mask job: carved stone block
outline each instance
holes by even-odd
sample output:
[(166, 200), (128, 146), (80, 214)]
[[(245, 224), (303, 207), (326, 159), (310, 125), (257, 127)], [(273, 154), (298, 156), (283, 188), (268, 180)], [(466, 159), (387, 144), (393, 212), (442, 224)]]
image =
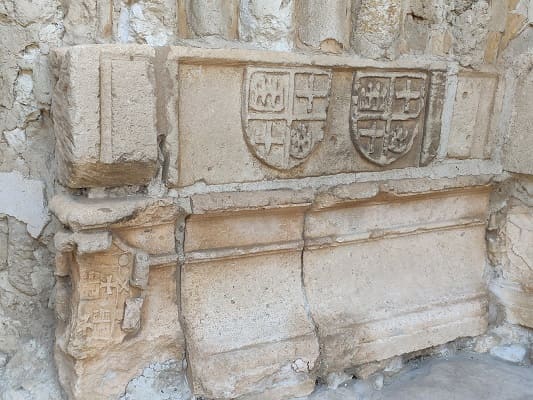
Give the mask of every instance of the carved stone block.
[(248, 68), (246, 72), (243, 105), (243, 122), (246, 141), (254, 155), (270, 166), (283, 170), (290, 169), (304, 162), (323, 139), (329, 101), (331, 81), (331, 72), (327, 70), (303, 69)]
[[(50, 205), (62, 223), (75, 232), (59, 232), (55, 241), (61, 256), (57, 256), (57, 274), (61, 277), (56, 288), (55, 300), (58, 323), (56, 334), (56, 357), (60, 380), (69, 396), (76, 399), (107, 399), (117, 397), (132, 378), (149, 363), (182, 358), (184, 354), (184, 340), (179, 322), (176, 286), (177, 257), (173, 239), (178, 210), (170, 201), (142, 199), (124, 201), (120, 199), (106, 200), (93, 199), (87, 203), (63, 196), (54, 198)], [(68, 218), (76, 212), (76, 224)], [(70, 278), (70, 291), (66, 283), (67, 274)], [(113, 380), (105, 378), (113, 373)]]
[(491, 118), (494, 105), (495, 95), (498, 81), (496, 76), (485, 74), (477, 74), (465, 73), (459, 75), (448, 147), (448, 156), (454, 158), (487, 158), (489, 154), (488, 144), (489, 140)]
[(427, 74), (421, 73), (366, 71), (356, 73), (354, 77), (352, 100), (351, 123), (352, 140), (363, 157), (378, 165), (388, 165), (406, 156), (413, 150), (410, 157), (417, 161), (419, 157), (422, 138), (424, 130), (426, 94), (428, 90)]
[(59, 177), (65, 185), (76, 188), (81, 187), (114, 186), (146, 183), (155, 175), (158, 154), (155, 103), (155, 80), (152, 59), (155, 51), (149, 47), (133, 46), (77, 46), (55, 52), (57, 81), (55, 85), (52, 106), (59, 166)]
[(473, 336), (483, 333), (487, 324), (487, 297), (483, 275), (485, 260), (484, 246), (485, 222), (488, 204), (488, 190), (456, 192), (392, 199), (386, 202), (370, 199), (356, 203), (332, 204), (308, 214), (305, 230), (306, 246), (303, 259), (305, 285), (313, 318), (317, 325), (320, 339), (323, 374), (441, 344), (462, 336)]
[[(170, 186), (188, 186), (198, 182), (217, 184), (326, 175), (345, 172), (378, 171), (388, 168), (403, 168), (430, 164), (439, 145), (446, 75), (439, 65), (420, 66), (398, 63), (386, 63), (372, 68), (359, 60), (330, 56), (319, 57), (287, 55), (282, 66), (277, 66), (277, 57), (269, 53), (209, 52), (212, 57), (217, 57), (216, 65), (207, 59), (190, 54), (184, 60), (178, 47), (167, 56), (180, 63), (178, 72), (179, 92), (177, 116), (178, 126), (168, 137), (170, 160), (176, 160), (176, 166), (167, 180)], [(386, 91), (390, 91), (391, 109), (359, 111), (358, 87), (369, 83), (374, 78), (388, 84)], [(385, 132), (384, 138), (388, 141), (385, 153), (380, 138), (376, 138), (376, 153), (368, 154), (368, 138), (364, 135), (374, 127), (372, 121), (376, 121), (376, 133)], [(383, 159), (376, 157), (378, 151), (386, 154)], [(203, 109), (203, 118), (198, 118), (198, 109)]]
[(303, 208), (260, 213), (249, 212), (191, 216), (188, 221), (185, 234), (186, 261), (182, 273), (182, 305), (187, 339), (190, 375), (195, 394), (211, 398), (234, 398), (242, 396), (283, 399), (307, 395), (313, 390), (318, 352), (318, 344), (313, 325), (306, 311), (301, 282), (301, 261)]

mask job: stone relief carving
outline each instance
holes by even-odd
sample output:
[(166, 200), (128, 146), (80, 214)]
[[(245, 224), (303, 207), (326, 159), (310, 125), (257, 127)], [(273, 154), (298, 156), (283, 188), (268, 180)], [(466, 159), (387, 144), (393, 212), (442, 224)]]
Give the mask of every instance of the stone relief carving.
[(245, 139), (254, 155), (269, 166), (283, 170), (288, 170), (304, 162), (323, 139), (331, 85), (331, 71), (318, 69), (261, 68), (249, 67), (246, 71), (242, 116), (243, 120)]
[(364, 157), (373, 163), (384, 166), (392, 163), (406, 155), (411, 149), (416, 136), (424, 134), (424, 116), (427, 87), (427, 74), (422, 72), (383, 72), (379, 71), (365, 72), (358, 72), (354, 74), (351, 109), (351, 130), (352, 140), (355, 146)]

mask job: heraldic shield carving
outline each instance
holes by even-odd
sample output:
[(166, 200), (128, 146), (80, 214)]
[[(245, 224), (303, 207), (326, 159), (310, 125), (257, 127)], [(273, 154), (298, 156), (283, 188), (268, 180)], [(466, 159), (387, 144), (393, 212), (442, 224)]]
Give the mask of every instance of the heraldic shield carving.
[(377, 72), (356, 72), (354, 75), (351, 110), (351, 137), (355, 146), (365, 158), (374, 163), (383, 166), (391, 164), (404, 156), (410, 151), (417, 136), (423, 134), (427, 76), (424, 72)]
[(331, 70), (300, 68), (264, 68), (248, 67), (246, 72), (242, 115), (245, 139), (249, 147), (256, 157), (271, 167), (282, 170), (288, 170), (304, 162), (323, 139), (331, 86)]

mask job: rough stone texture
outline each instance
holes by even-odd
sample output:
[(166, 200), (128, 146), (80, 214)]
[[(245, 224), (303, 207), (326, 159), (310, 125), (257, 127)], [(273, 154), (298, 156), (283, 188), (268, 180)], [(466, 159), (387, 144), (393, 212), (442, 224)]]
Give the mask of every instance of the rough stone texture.
[(294, 0), (253, 0), (249, 1), (241, 1), (240, 5), (239, 20), (239, 36), (241, 40), (252, 43), (258, 46), (274, 50), (287, 51), (292, 49), (293, 45), (293, 40), (292, 23), (294, 15)]
[(178, 0), (179, 11), (181, 16), (179, 27), (182, 37), (188, 38), (191, 37), (216, 36), (226, 39), (235, 39), (238, 35), (238, 20), (239, 0), (207, 0), (203, 1), (193, 0)]
[(398, 0), (361, 0), (355, 12), (356, 18), (353, 31), (353, 47), (356, 52), (364, 56), (374, 58), (394, 58), (396, 52), (395, 43), (399, 35), (402, 11), (402, 2)]
[(467, 74), (459, 74), (454, 107), (454, 111), (451, 124), (451, 129), (448, 147), (448, 155), (453, 158), (485, 158), (487, 155), (487, 149), (491, 124), (491, 117), (494, 107), (496, 89), (497, 81), (497, 77), (490, 75), (474, 75), (466, 73)]
[(155, 174), (158, 155), (153, 67), (150, 61), (155, 52), (147, 47), (125, 48), (121, 51), (120, 47), (102, 51), (97, 47), (75, 47), (56, 54), (57, 61), (55, 67), (58, 80), (55, 86), (53, 108), (59, 166), (59, 177), (66, 186), (77, 188), (82, 187), (115, 186), (147, 183)]
[(533, 87), (533, 74), (531, 71), (531, 58), (524, 58), (519, 66), (519, 77), (516, 83), (516, 90), (513, 97), (514, 103), (511, 120), (509, 127), (508, 136), (504, 158), (504, 165), (507, 170), (514, 172), (528, 174), (533, 174), (533, 167), (529, 150), (533, 145), (533, 141), (531, 133), (532, 125), (532, 120), (528, 115), (528, 110), (530, 110), (533, 103), (533, 98), (530, 93)]
[[(451, 193), (432, 198), (407, 198), (401, 202), (364, 202), (360, 205), (338, 205), (334, 208), (320, 209), (309, 214), (305, 230), (306, 248), (304, 255), (304, 280), (312, 315), (317, 324), (321, 343), (322, 368), (328, 372), (338, 371), (354, 365), (381, 360), (428, 346), (447, 342), (461, 336), (473, 336), (483, 333), (487, 324), (486, 308), (487, 302), (483, 279), (484, 255), (484, 222), (488, 203), (487, 193)], [(414, 210), (422, 210), (414, 220)]]
[(304, 1), (297, 1), (296, 8), (297, 17), (296, 36), (299, 47), (309, 46), (316, 49), (321, 49), (328, 52), (339, 52), (346, 48), (349, 48), (351, 27), (351, 0), (340, 0), (332, 3), (324, 0), (308, 0)]
[(185, 234), (185, 251), (186, 261), (182, 274), (182, 305), (188, 349), (189, 373), (195, 393), (212, 398), (233, 398), (245, 395), (266, 396), (279, 399), (305, 395), (313, 391), (318, 353), (318, 343), (312, 322), (307, 312), (301, 279), (301, 258), (303, 209), (298, 209), (264, 214), (246, 212), (240, 215), (208, 216), (191, 217), (188, 221)]
[[(529, 140), (529, 56), (533, 37), (530, 0), (174, 1), (171, 0), (8, 0), (0, 3), (0, 399), (67, 399), (68, 394), (78, 389), (79, 398), (188, 398), (182, 360), (186, 352), (178, 319), (182, 293), (181, 271), (212, 264), (213, 270), (203, 267), (209, 282), (234, 291), (223, 275), (228, 248), (209, 249), (209, 258), (192, 262), (183, 251), (188, 221), (195, 223), (206, 213), (247, 227), (240, 237), (268, 237), (268, 254), (233, 254), (235, 281), (261, 289), (261, 270), (266, 280), (276, 281), (286, 276), (278, 291), (286, 291), (288, 304), (298, 304), (308, 340), (302, 344), (288, 334), (283, 348), (262, 357), (256, 348), (240, 360), (233, 348), (228, 356), (241, 377), (269, 376), (258, 382), (247, 378), (234, 391), (264, 399), (263, 388), (275, 399), (310, 391), (324, 365), (316, 341), (325, 327), (315, 323), (302, 279), (302, 252), (337, 250), (353, 244), (328, 244), (322, 249), (301, 246), (281, 252), (287, 241), (267, 236), (282, 234), (283, 221), (270, 224), (243, 222), (239, 217), (251, 211), (256, 221), (286, 209), (304, 208), (304, 222), (299, 223), (301, 236), (313, 215), (329, 209), (332, 216), (342, 210), (360, 210), (366, 200), (386, 215), (396, 204), (429, 204), (435, 215), (423, 207), (407, 210), (405, 227), (410, 229), (412, 221), (431, 220), (448, 202), (435, 194), (447, 190), (472, 194), (471, 188), (492, 182), (485, 277), (490, 289), (487, 332), (477, 338), (460, 339), (431, 353), (422, 347), (448, 339), (432, 334), (436, 319), (408, 320), (411, 325), (426, 322), (431, 326), (408, 347), (422, 353), (448, 356), (448, 349), (463, 344), (484, 352), (496, 346), (532, 346), (530, 241), (531, 162), (524, 151), (531, 147)], [(242, 105), (247, 69), (331, 70), (331, 84), (324, 127), (301, 118), (308, 108), (302, 102), (289, 142), (294, 168), (289, 171), (269, 166), (270, 159), (257, 157), (258, 147), (246, 141)], [(110, 228), (138, 218), (138, 227), (128, 226), (118, 230), (137, 252), (131, 266), (130, 292), (144, 295), (124, 301), (126, 318), (117, 321), (122, 342), (83, 361), (62, 355), (62, 328), (70, 326), (70, 311), (79, 309), (79, 300), (71, 297), (71, 267), (105, 268), (94, 261), (110, 258), (108, 247), (117, 244), (117, 232)], [(370, 139), (357, 134), (380, 134), (388, 113), (370, 110), (366, 123), (359, 112), (353, 119), (354, 73), (427, 73), (424, 116), (425, 134), (412, 143), (411, 150), (388, 166), (380, 166), (367, 158), (385, 149), (385, 162), (410, 146), (403, 146), (398, 128), (390, 146), (378, 143), (371, 153)], [(452, 270), (464, 279), (451, 287), (469, 292), (479, 281), (484, 223), (405, 234), (403, 237), (380, 237), (380, 228), (371, 230), (373, 238), (337, 263), (350, 274), (351, 259), (382, 260), (379, 245), (388, 251), (401, 252), (390, 244), (405, 243), (418, 236), (420, 249), (441, 242), (452, 260), (464, 253), (465, 237), (474, 237), (469, 257), (476, 259), (476, 281), (466, 273), (475, 269), (457, 268)], [(87, 153), (99, 147), (87, 142), (110, 130), (112, 147), (103, 145), (112, 163), (89, 157), (92, 170), (74, 190), (65, 187), (64, 160), (69, 159), (53, 146), (71, 148)], [(387, 393), (389, 359), (355, 366), (365, 354), (347, 354), (350, 373), (369, 378), (366, 384)], [(429, 299), (421, 295), (435, 288), (436, 297), (447, 279), (437, 279), (448, 270), (420, 260), (442, 248), (405, 254), (421, 254), (412, 264), (423, 271), (425, 289), (411, 297), (422, 303)], [(498, 388), (485, 384), (479, 397), (466, 389), (467, 398), (531, 397), (526, 385), (517, 380), (520, 389), (502, 390), (490, 364), (484, 365), (481, 373)], [(441, 395), (434, 379), (424, 388), (397, 388), (392, 398), (426, 398)], [(261, 315), (260, 323), (275, 331), (268, 323), (295, 310), (279, 306), (277, 314), (256, 314), (265, 307), (253, 295), (247, 316)], [(319, 79), (293, 80), (312, 103), (323, 101)], [(382, 281), (382, 300), (402, 291), (380, 275), (368, 282), (356, 281), (354, 287), (370, 287)], [(468, 77), (484, 77), (465, 102), (460, 93)], [(198, 279), (204, 288), (197, 303), (212, 313), (210, 286)], [(368, 277), (380, 268), (407, 268), (404, 262), (385, 261), (364, 270)], [(61, 339), (57, 341), (57, 359), (66, 393), (62, 393), (53, 360), (54, 329)], [(450, 222), (476, 204), (449, 204)], [(153, 269), (149, 261), (163, 249), (172, 249), (173, 255), (155, 256), (172, 265)], [(349, 314), (379, 305), (334, 303)], [(180, 205), (180, 216), (159, 226), (164, 210)], [(338, 288), (351, 280), (343, 275), (334, 287), (329, 273), (319, 289)], [(449, 329), (449, 337), (480, 333), (479, 325), (466, 330)], [(238, 328), (240, 314), (233, 320), (211, 319), (224, 332), (225, 323)], [(296, 347), (316, 360), (310, 372), (305, 358), (291, 353)], [(195, 371), (196, 383), (209, 370), (189, 363), (189, 372)], [(77, 129), (74, 141), (61, 142), (70, 124)], [(217, 241), (217, 232), (205, 228), (200, 240)], [(251, 362), (273, 366), (276, 372), (248, 368)], [(125, 167), (131, 157), (146, 161), (140, 168)], [(188, 350), (207, 359), (215, 356), (200, 347)], [(346, 223), (332, 228), (332, 237), (346, 231)], [(52, 50), (54, 47), (95, 44), (93, 47)], [(282, 50), (287, 53), (250, 51), (251, 48)], [(244, 331), (253, 336), (253, 323), (246, 323)], [(451, 309), (462, 303), (456, 297), (449, 300)], [(239, 248), (243, 253), (256, 249), (255, 244)], [(68, 90), (83, 92), (77, 98), (67, 96)], [(357, 228), (366, 216), (359, 216), (351, 225)], [(342, 299), (353, 296), (353, 287), (347, 288)], [(416, 108), (417, 99), (409, 100), (408, 111)], [(243, 285), (238, 287), (244, 300), (249, 297)], [(390, 347), (372, 354), (386, 357)], [(52, 201), (56, 194), (76, 195)], [(462, 380), (456, 378), (454, 388), (462, 388)], [(149, 332), (166, 332), (163, 336), (149, 336)], [(69, 82), (72, 71), (81, 79)], [(280, 263), (291, 265), (279, 274)], [(49, 218), (48, 203), (57, 217)]]
[[(88, 209), (89, 218), (82, 219), (74, 228), (81, 230), (72, 234), (72, 238), (65, 238), (69, 233), (56, 234), (56, 250), (70, 255), (71, 294), (56, 291), (56, 298), (71, 299), (66, 305), (56, 301), (56, 310), (58, 317), (56, 359), (62, 384), (70, 397), (78, 399), (105, 399), (117, 397), (132, 378), (148, 363), (184, 358), (184, 341), (179, 320), (176, 287), (176, 257), (174, 243), (174, 222), (177, 217), (177, 210), (170, 205), (160, 206), (156, 204), (137, 211), (134, 216), (120, 218), (119, 222), (102, 225)], [(66, 215), (77, 207), (75, 199), (61, 198), (54, 202), (55, 207), (61, 204)], [(146, 261), (151, 268), (144, 284), (139, 285), (139, 264)], [(94, 228), (106, 229), (110, 240), (94, 240)], [(113, 206), (112, 201), (93, 202), (93, 211)], [(68, 287), (62, 287), (61, 291), (69, 291)], [(114, 205), (122, 205), (119, 199)], [(86, 245), (87, 239), (92, 245)]]

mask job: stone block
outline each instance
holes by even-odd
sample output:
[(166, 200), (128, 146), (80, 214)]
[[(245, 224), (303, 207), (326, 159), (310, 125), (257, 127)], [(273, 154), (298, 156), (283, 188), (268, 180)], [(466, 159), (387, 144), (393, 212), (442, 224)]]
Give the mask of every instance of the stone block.
[(374, 58), (386, 56), (391, 57), (395, 53), (394, 45), (399, 35), (402, 15), (402, 2), (399, 0), (361, 0), (356, 13), (356, 20), (354, 24), (353, 35), (353, 48), (361, 55)]
[(182, 308), (187, 342), (189, 374), (195, 395), (211, 398), (270, 398), (283, 399), (307, 395), (314, 389), (315, 373), (318, 356), (318, 344), (313, 324), (306, 310), (301, 278), (301, 260), (304, 208), (297, 207), (275, 211), (193, 215), (188, 219), (185, 234), (185, 264), (182, 271)]
[(339, 52), (350, 47), (352, 0), (339, 0), (334, 2), (330, 2), (323, 0), (302, 0), (296, 2), (296, 30), (297, 40), (300, 47), (311, 47), (317, 49), (321, 49), (328, 52)]
[(180, 15), (178, 24), (181, 36), (185, 38), (209, 36), (218, 36), (227, 39), (237, 39), (238, 33), (239, 0), (179, 0), (178, 7)]
[[(279, 54), (226, 51), (212, 51), (205, 55), (180, 55), (181, 50), (175, 47), (168, 57), (180, 62), (179, 74), (178, 127), (168, 139), (170, 160), (177, 162), (167, 180), (170, 186), (189, 186), (198, 182), (217, 184), (326, 175), (346, 172), (371, 171), (427, 165), (434, 156), (440, 140), (442, 106), (446, 77), (437, 64), (418, 68), (412, 64), (392, 63), (370, 64), (344, 57), (328, 56), (287, 55), (284, 65), (276, 66)], [(203, 118), (198, 118), (198, 109), (203, 109)], [(217, 56), (216, 64), (208, 58)]]
[[(120, 199), (108, 200), (92, 199), (91, 207), (87, 207), (90, 219), (78, 214), (77, 231), (69, 234), (60, 232), (56, 242), (65, 255), (58, 258), (61, 264), (57, 268), (63, 276), (70, 275), (71, 295), (66, 288), (64, 278), (56, 296), (57, 314), (59, 318), (56, 331), (56, 357), (60, 382), (71, 399), (104, 399), (115, 398), (122, 393), (128, 381), (137, 375), (150, 363), (183, 358), (185, 351), (184, 338), (179, 321), (179, 310), (176, 287), (177, 261), (173, 239), (178, 210), (170, 202), (162, 206), (156, 201), (150, 206), (135, 210), (132, 214), (102, 224), (91, 211), (106, 208), (111, 215), (121, 214), (116, 209), (114, 214), (112, 207), (124, 209), (124, 204), (120, 205)], [(81, 206), (73, 199), (52, 200), (52, 205), (60, 203), (67, 214)], [(100, 242), (105, 245), (93, 246)]]
[(413, 196), (406, 195), (382, 200), (378, 197), (350, 203), (330, 204), (326, 207), (310, 212), (306, 218), (304, 262), (304, 283), (313, 319), (317, 323), (321, 347), (322, 374), (328, 373), (445, 343), (463, 336), (475, 336), (484, 332), (487, 324), (487, 297), (483, 275), (485, 264), (485, 223), (488, 205), (488, 190), (474, 190), (454, 191)]
[(495, 101), (495, 97), (498, 80), (495, 75), (485, 74), (459, 73), (458, 83), (455, 100), (448, 147), (448, 156), (452, 158), (486, 158), (489, 156), (487, 146), (489, 139), (491, 124), (491, 119)]
[(9, 240), (8, 235), (9, 234), (8, 227), (8, 219), (4, 216), (0, 216), (0, 271), (7, 268), (8, 254), (8, 244)]
[(533, 64), (533, 58), (528, 58), (525, 62), (516, 83), (516, 89), (512, 97), (514, 102), (511, 120), (509, 127), (507, 140), (504, 149), (504, 168), (509, 171), (520, 173), (533, 175), (533, 162), (531, 162), (531, 150), (533, 147), (533, 135), (531, 134), (533, 127), (533, 121), (530, 115), (533, 104), (533, 74), (531, 67)]
[(57, 81), (54, 87), (52, 111), (54, 119), (59, 177), (63, 184), (74, 188), (146, 184), (155, 174), (158, 156), (155, 97), (155, 80), (153, 62), (154, 50), (148, 47), (138, 46), (77, 46), (66, 49), (58, 50), (55, 54)]

